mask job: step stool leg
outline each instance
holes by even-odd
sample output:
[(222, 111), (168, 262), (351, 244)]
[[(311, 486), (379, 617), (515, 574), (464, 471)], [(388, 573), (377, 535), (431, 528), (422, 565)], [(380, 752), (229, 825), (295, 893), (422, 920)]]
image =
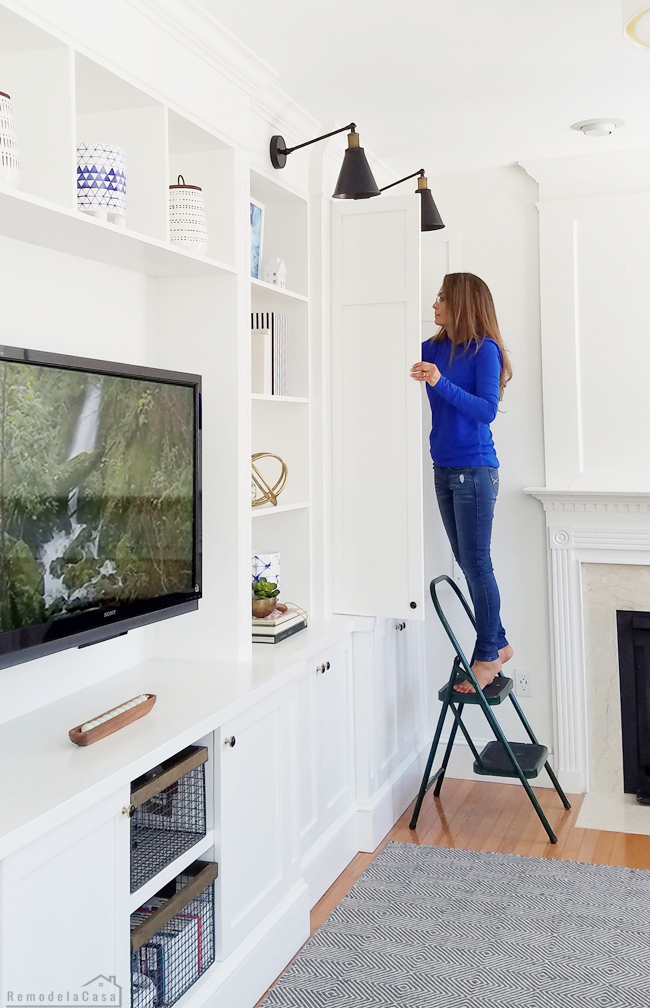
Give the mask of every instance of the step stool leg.
[(429, 778), (436, 752), (440, 739), (449, 704), (446, 700), (443, 704), (436, 730), (423, 776), (421, 784), (410, 823), (409, 829), (414, 830), (416, 827), (422, 803), (429, 786)]
[(459, 704), (458, 711), (458, 719), (455, 719), (452, 728), (446, 749), (438, 778), (436, 782), (435, 788), (433, 793), (435, 798), (439, 796), (447, 767), (458, 728), (460, 717), (462, 716), (463, 704)]
[(565, 793), (562, 788), (548, 761), (545, 764), (545, 768), (566, 810), (571, 809), (571, 805), (567, 798)]
[(512, 766), (525, 789), (532, 804), (552, 844), (557, 843), (557, 838), (535, 795), (516, 758), (505, 736), (482, 691), (479, 694), (479, 702), (490, 725), (498, 741), (502, 743), (510, 760)]
[[(545, 764), (545, 768), (566, 810), (572, 808), (552, 769), (548, 761)], [(515, 696), (511, 692), (510, 698), (529, 737), (534, 744), (539, 744)]]

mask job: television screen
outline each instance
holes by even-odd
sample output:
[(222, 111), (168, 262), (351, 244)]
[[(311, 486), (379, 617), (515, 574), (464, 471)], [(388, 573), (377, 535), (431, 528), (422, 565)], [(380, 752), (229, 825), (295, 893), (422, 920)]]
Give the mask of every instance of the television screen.
[(49, 651), (114, 635), (106, 631), (107, 624), (127, 622), (117, 632), (174, 613), (166, 610), (195, 608), (200, 592), (198, 498), (198, 377), (5, 349), (0, 357), (0, 660), (4, 665)]

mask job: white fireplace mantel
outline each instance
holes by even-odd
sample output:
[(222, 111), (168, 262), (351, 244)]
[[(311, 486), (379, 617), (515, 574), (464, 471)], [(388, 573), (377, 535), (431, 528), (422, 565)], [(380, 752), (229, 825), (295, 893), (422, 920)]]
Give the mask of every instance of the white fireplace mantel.
[(589, 790), (589, 768), (587, 726), (587, 704), (582, 584), (582, 563), (638, 564), (650, 565), (650, 493), (571, 490), (529, 487), (523, 491), (541, 501), (545, 510), (550, 558), (550, 604), (553, 666), (554, 744), (558, 775), (566, 790), (579, 793)]

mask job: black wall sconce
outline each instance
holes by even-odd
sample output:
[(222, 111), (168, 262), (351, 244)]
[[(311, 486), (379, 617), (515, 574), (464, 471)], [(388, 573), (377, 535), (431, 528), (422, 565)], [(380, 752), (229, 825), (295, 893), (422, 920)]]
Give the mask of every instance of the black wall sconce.
[(441, 229), (445, 227), (434, 201), (425, 176), (425, 169), (420, 170), (382, 188), (380, 192), (384, 191), (407, 180), (418, 176), (418, 182), (416, 192), (420, 194), (421, 200), (421, 231), (429, 231)]
[(359, 137), (355, 124), (351, 123), (341, 128), (294, 147), (287, 148), (283, 137), (275, 134), (270, 141), (270, 156), (273, 167), (279, 169), (285, 167), (287, 156), (297, 150), (350, 129), (348, 144), (333, 196), (338, 199), (364, 199), (379, 195), (380, 192), (367, 161), (364, 151), (359, 145)]

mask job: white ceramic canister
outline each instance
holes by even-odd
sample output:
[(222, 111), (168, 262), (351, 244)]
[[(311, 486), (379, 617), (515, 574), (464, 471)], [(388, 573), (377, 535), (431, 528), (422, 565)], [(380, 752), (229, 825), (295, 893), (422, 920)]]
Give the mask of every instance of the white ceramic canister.
[(104, 219), (110, 218), (116, 223), (123, 223), (126, 210), (126, 184), (125, 153), (122, 148), (112, 145), (100, 143), (80, 143), (77, 147), (77, 205), (79, 210)]
[(170, 243), (195, 252), (203, 253), (207, 250), (208, 238), (205, 210), (202, 191), (200, 187), (186, 184), (183, 177), (179, 174), (177, 184), (169, 185), (169, 217)]
[(14, 123), (10, 95), (0, 91), (0, 184), (14, 188), (18, 186), (20, 173), (20, 165), (14, 127)]

